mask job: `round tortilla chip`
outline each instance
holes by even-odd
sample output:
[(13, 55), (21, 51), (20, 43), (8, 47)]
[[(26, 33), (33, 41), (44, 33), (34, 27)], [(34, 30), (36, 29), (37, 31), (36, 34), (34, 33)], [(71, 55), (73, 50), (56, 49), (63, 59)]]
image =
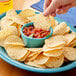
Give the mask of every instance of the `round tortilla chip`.
[(65, 41), (64, 40), (63, 35), (59, 35), (57, 36), (53, 36), (45, 40), (45, 44), (49, 47), (51, 48), (55, 47), (56, 49), (56, 47), (60, 47), (65, 45)]
[(3, 39), (4, 39), (10, 35), (17, 35), (17, 28), (14, 26), (8, 26), (6, 27), (2, 30), (0, 32), (0, 40)]
[(34, 53), (33, 51), (31, 54), (31, 51), (27, 58), (26, 60), (29, 61), (35, 60), (37, 57), (41, 52), (41, 51), (37, 52)]
[(25, 61), (25, 64), (35, 67), (40, 68), (46, 68), (46, 66), (45, 65), (41, 65), (34, 63), (36, 62), (30, 61), (32, 62), (28, 62), (26, 63)]
[(22, 61), (26, 60), (28, 56), (30, 53), (30, 51), (28, 51), (26, 55), (17, 61)]
[(66, 59), (71, 60), (69, 61), (73, 61), (76, 60), (76, 48), (70, 47), (64, 47), (64, 52), (63, 53)]
[(67, 34), (64, 36), (65, 42), (66, 40), (66, 45), (64, 46), (68, 46), (76, 39), (76, 35), (72, 33), (71, 34)]
[(55, 50), (47, 51), (43, 53), (45, 56), (53, 57), (57, 57), (61, 55), (63, 53), (63, 49), (57, 49)]
[(7, 11), (6, 16), (10, 19), (18, 14), (16, 12), (14, 9), (10, 9), (12, 10)]
[(26, 23), (26, 19), (25, 19), (22, 17), (18, 15), (17, 15), (13, 17), (12, 16), (12, 20), (16, 23), (21, 25), (25, 25)]
[(62, 55), (58, 57), (50, 57), (49, 59), (45, 64), (47, 67), (52, 68), (57, 68), (61, 66), (63, 64), (64, 60), (64, 56)]
[(41, 14), (37, 14), (31, 18), (30, 17), (31, 22), (34, 22), (34, 27), (39, 29), (42, 28), (44, 30), (49, 30), (50, 28), (50, 27), (54, 26), (55, 22), (54, 23), (54, 18), (50, 16), (48, 17), (43, 16), (42, 12)]
[(27, 61), (29, 61), (33, 60), (42, 52), (42, 48), (25, 48), (30, 51), (30, 53), (27, 59)]
[(56, 50), (61, 49), (64, 47), (60, 46), (62, 47), (58, 47), (50, 48), (45, 44), (42, 49), (43, 52), (54, 50), (58, 49)]
[(11, 35), (7, 37), (4, 43), (7, 45), (16, 45), (25, 46), (23, 42), (20, 37), (19, 37), (15, 35)]
[[(20, 59), (22, 59), (21, 62), (23, 60), (23, 62), (26, 58), (28, 51), (27, 49), (21, 46), (8, 46), (7, 48), (6, 46), (6, 51), (9, 56), (13, 59), (20, 61)], [(26, 57), (24, 59), (21, 58)]]
[(14, 23), (13, 20), (9, 19), (5, 16), (5, 18), (4, 16), (1, 20), (1, 28), (3, 29), (8, 26), (12, 25)]
[(42, 54), (41, 54), (39, 55), (38, 55), (36, 59), (33, 61), (36, 62), (38, 64), (43, 64), (47, 62), (49, 58), (49, 57)]
[(4, 47), (5, 44), (4, 43), (5, 40), (8, 36), (13, 35), (17, 35), (17, 31), (16, 27), (10, 26), (5, 27), (4, 29), (0, 30), (0, 46)]
[(19, 16), (23, 17), (24, 18), (31, 17), (35, 15), (35, 12), (31, 9), (27, 9), (23, 10), (22, 12), (20, 12)]
[(65, 34), (65, 30), (67, 30), (67, 24), (64, 22), (63, 22), (58, 25), (54, 27), (53, 31), (53, 35), (61, 35)]

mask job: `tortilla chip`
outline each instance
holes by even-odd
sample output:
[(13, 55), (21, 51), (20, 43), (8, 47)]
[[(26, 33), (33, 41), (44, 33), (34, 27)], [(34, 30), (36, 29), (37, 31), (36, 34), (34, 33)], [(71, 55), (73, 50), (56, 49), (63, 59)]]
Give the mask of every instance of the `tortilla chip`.
[(21, 46), (8, 46), (6, 49), (7, 54), (13, 59), (20, 61), (20, 58), (21, 60), (24, 56), (25, 58), (21, 61), (24, 61), (26, 58), (26, 54), (27, 56), (28, 50), (27, 49)]
[(13, 24), (14, 23), (13, 20), (9, 19), (5, 16), (5, 18), (4, 16), (1, 20), (1, 24), (2, 26), (1, 27), (2, 29)]
[(33, 10), (29, 9), (27, 9), (23, 10), (22, 12), (20, 12), (19, 16), (23, 17), (24, 18), (31, 17), (35, 15), (35, 12)]
[(11, 35), (7, 37), (5, 41), (5, 44), (8, 45), (16, 45), (25, 46), (23, 42), (20, 37), (19, 37), (15, 35)]
[(76, 38), (75, 40), (71, 42), (69, 46), (73, 47), (76, 46)]
[(10, 19), (18, 14), (16, 12), (14, 9), (10, 9), (12, 10), (7, 11), (6, 16)]
[(71, 60), (69, 61), (73, 61), (76, 60), (76, 48), (70, 47), (64, 47), (64, 53), (63, 53), (66, 59)]
[(47, 51), (43, 53), (45, 56), (53, 57), (57, 57), (61, 55), (62, 55), (63, 51), (63, 49), (57, 49), (55, 50)]
[(52, 48), (56, 47), (54, 48), (59, 47), (66, 45), (65, 44), (65, 43), (64, 39), (62, 35), (57, 35), (59, 36), (53, 36), (45, 40), (45, 43), (48, 47)]
[(11, 26), (15, 26), (17, 28), (17, 32), (18, 32), (17, 34), (20, 38), (21, 32), (20, 34), (21, 26), (21, 25), (14, 22)]
[(49, 57), (42, 54), (40, 54), (34, 61), (38, 64), (43, 64), (47, 62), (49, 58)]
[(67, 29), (64, 34), (68, 34), (70, 32), (70, 28), (71, 27), (67, 26)]
[(61, 35), (65, 34), (66, 31), (64, 30), (67, 30), (67, 24), (64, 22), (60, 23), (59, 25), (55, 26), (55, 28), (53, 30), (53, 35)]
[[(17, 61), (22, 61), (26, 60), (30, 52), (29, 50), (26, 55)], [(26, 50), (27, 50), (27, 49), (26, 48)]]
[(13, 17), (12, 16), (12, 20), (16, 23), (21, 25), (25, 25), (26, 23), (26, 19), (25, 19), (18, 15), (17, 15)]
[(62, 49), (63, 47), (63, 46), (51, 48), (49, 47), (45, 44), (42, 49), (43, 52), (49, 51)]
[(67, 34), (64, 36), (65, 42), (66, 40), (66, 45), (64, 46), (68, 46), (76, 39), (76, 35), (72, 33), (71, 34)]
[(17, 31), (16, 27), (12, 26), (7, 26), (9, 27), (6, 27), (2, 30), (0, 32), (0, 40), (4, 39), (10, 35), (17, 35)]
[(36, 62), (30, 61), (32, 62), (28, 62), (26, 63), (25, 61), (25, 64), (35, 67), (40, 68), (46, 68), (46, 66), (45, 65), (41, 65), (34, 63)]
[(17, 31), (16, 27), (12, 26), (8, 26), (0, 30), (0, 46), (4, 47), (5, 44), (4, 43), (5, 40), (8, 36), (13, 35), (17, 35)]
[(57, 68), (61, 66), (63, 64), (64, 60), (64, 56), (62, 55), (58, 57), (50, 57), (49, 59), (45, 64), (47, 67), (52, 68)]
[(53, 27), (55, 23), (54, 20), (54, 18), (50, 16), (48, 17), (43, 16), (42, 12), (41, 14), (38, 14), (36, 15), (30, 19), (32, 23), (33, 21), (34, 23), (35, 28), (39, 28), (38, 29), (42, 28), (44, 30), (49, 30), (51, 26), (52, 27)]
[(37, 51), (39, 52), (30, 52), (30, 53), (27, 58), (26, 61), (31, 61), (36, 59), (41, 52), (42, 51)]
[(4, 39), (0, 40), (0, 46), (3, 47), (4, 47)]

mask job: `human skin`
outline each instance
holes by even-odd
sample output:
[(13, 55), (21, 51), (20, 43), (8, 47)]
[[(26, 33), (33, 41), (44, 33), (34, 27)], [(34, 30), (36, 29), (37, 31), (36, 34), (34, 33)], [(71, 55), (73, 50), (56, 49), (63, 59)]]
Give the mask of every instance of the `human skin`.
[(55, 17), (57, 12), (58, 15), (59, 14), (67, 13), (70, 8), (75, 7), (76, 7), (76, 0), (45, 0), (44, 5), (44, 14), (43, 12), (44, 16), (46, 16), (51, 15)]

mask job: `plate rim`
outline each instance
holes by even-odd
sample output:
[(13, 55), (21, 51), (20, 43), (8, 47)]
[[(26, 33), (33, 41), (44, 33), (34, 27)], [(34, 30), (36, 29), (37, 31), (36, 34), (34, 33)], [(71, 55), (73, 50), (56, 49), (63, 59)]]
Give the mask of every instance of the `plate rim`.
[[(24, 64), (19, 62), (15, 60), (14, 60), (7, 55), (6, 57), (5, 53), (4, 55), (5, 51), (1, 46), (0, 49), (0, 58), (1, 58), (5, 61), (12, 65), (21, 69), (27, 70), (32, 72), (43, 73), (55, 73), (69, 70), (76, 67), (76, 61), (73, 61), (72, 63), (62, 67), (56, 68), (45, 69), (37, 68)], [(76, 29), (65, 21), (57, 17), (55, 17), (55, 19), (59, 19), (61, 23), (63, 21), (67, 23), (67, 25), (69, 25), (72, 30), (74, 30), (75, 33), (76, 31)], [(0, 15), (0, 19), (5, 16), (6, 13), (4, 13)], [(16, 10), (17, 13), (21, 12), (23, 10)], [(36, 12), (36, 14), (39, 14), (39, 12)]]

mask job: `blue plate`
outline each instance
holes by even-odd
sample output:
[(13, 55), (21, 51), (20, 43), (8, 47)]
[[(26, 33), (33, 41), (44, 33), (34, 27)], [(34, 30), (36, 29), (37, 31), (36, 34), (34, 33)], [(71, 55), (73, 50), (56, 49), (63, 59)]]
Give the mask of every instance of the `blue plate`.
[[(40, 73), (53, 73), (65, 71), (69, 70), (76, 67), (76, 61), (74, 61), (66, 65), (63, 65), (63, 66), (59, 68), (47, 69), (36, 68), (31, 66), (29, 66), (25, 64), (12, 59), (8, 56), (4, 48), (0, 47), (0, 58), (1, 58), (10, 64), (19, 68), (30, 71)], [(67, 22), (67, 24), (71, 29), (71, 31), (76, 32), (76, 28), (75, 28), (69, 24)], [(64, 21), (56, 17), (55, 18), (59, 23), (62, 22)], [(6, 13), (0, 15), (0, 19), (6, 15)], [(15, 11), (19, 14), (21, 11), (22, 10), (19, 10)], [(39, 12), (36, 12), (36, 14), (39, 14)]]

